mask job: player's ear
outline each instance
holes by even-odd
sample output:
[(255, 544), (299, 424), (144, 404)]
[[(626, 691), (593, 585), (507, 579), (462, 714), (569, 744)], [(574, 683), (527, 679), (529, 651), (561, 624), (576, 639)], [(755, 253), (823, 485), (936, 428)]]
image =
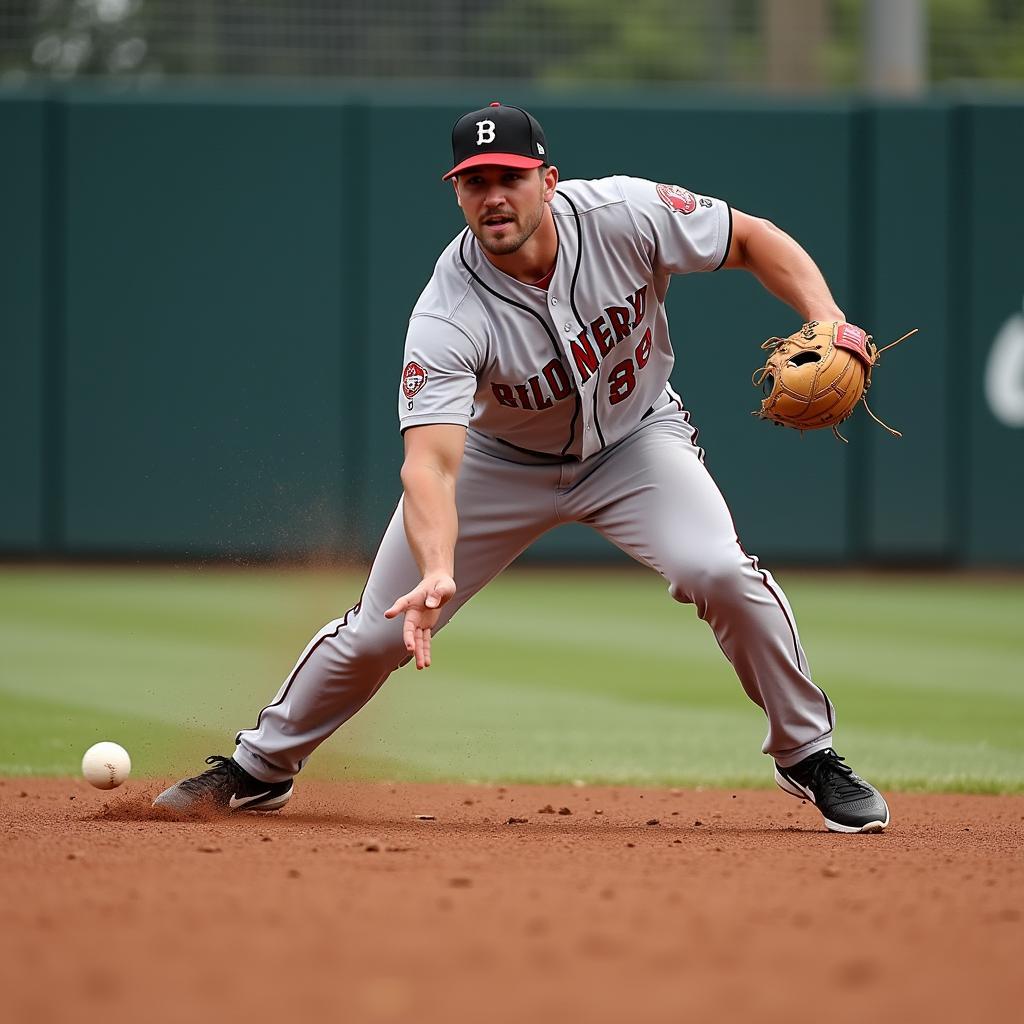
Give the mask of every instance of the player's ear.
[(461, 208), (462, 207), (461, 198), (459, 194), (458, 183), (458, 176), (454, 176), (451, 180), (452, 185), (454, 190), (458, 206)]
[(544, 198), (545, 202), (551, 202), (554, 196), (556, 190), (558, 179), (558, 170), (554, 165), (541, 168), (543, 172), (543, 176)]

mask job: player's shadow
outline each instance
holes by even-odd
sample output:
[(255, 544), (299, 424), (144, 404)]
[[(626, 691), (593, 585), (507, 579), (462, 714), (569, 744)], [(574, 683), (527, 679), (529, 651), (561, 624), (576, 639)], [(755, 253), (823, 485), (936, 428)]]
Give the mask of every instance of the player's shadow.
[(423, 834), (426, 838), (439, 831), (449, 836), (460, 835), (471, 837), (523, 834), (548, 837), (553, 840), (586, 838), (601, 842), (612, 838), (625, 841), (640, 839), (646, 844), (661, 839), (709, 838), (717, 836), (751, 836), (776, 837), (788, 835), (836, 837), (819, 823), (746, 825), (721, 822), (711, 825), (671, 825), (647, 826), (641, 823), (618, 821), (603, 818), (600, 823), (579, 819), (573, 822), (537, 820), (533, 815), (524, 822), (509, 823), (507, 819), (469, 820), (463, 818), (447, 820), (443, 815), (432, 821), (421, 822), (402, 817), (374, 817), (353, 815), (331, 809), (315, 809), (268, 815), (255, 812), (232, 816), (232, 821), (258, 820), (274, 823), (274, 828), (286, 834), (290, 825), (306, 827), (327, 825), (360, 831), (361, 834), (408, 835)]
[(186, 818), (152, 806), (152, 798), (161, 790), (146, 788), (114, 794), (99, 809), (82, 816), (86, 820), (102, 822), (171, 822), (185, 827), (214, 825), (240, 830), (265, 828), (285, 838), (293, 828), (329, 827), (353, 833), (356, 837), (368, 835), (401, 836), (403, 843), (421, 837), (429, 843), (434, 837), (506, 838), (519, 833), (554, 841), (619, 842), (647, 846), (680, 840), (689, 844), (698, 839), (704, 847), (712, 838), (743, 837), (781, 838), (790, 835), (831, 840), (838, 834), (826, 831), (816, 816), (805, 822), (765, 823), (751, 824), (721, 820), (690, 824), (662, 819), (654, 826), (609, 815), (597, 818), (580, 815), (569, 817), (541, 812), (508, 817), (508, 807), (498, 813), (481, 807), (479, 816), (456, 811), (449, 817), (442, 809), (434, 820), (417, 820), (415, 815), (385, 814), (374, 816), (346, 813), (345, 808), (330, 804), (290, 807), (277, 813), (237, 812), (229, 815), (213, 810)]

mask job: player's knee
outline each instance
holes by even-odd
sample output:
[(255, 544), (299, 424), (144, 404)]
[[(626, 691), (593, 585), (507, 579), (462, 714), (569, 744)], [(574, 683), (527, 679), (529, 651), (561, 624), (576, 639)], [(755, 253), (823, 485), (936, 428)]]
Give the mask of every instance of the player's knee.
[(730, 557), (712, 558), (703, 558), (699, 563), (682, 564), (674, 567), (669, 576), (669, 586), (671, 597), (683, 603), (692, 603), (698, 606), (698, 612), (703, 616), (703, 609), (709, 604), (727, 602), (738, 599), (744, 590), (743, 567), (736, 559)]
[(371, 665), (384, 670), (394, 670), (407, 655), (402, 637), (402, 619), (390, 620), (368, 616), (357, 611), (349, 614), (348, 618), (327, 641), (333, 658), (342, 661)]

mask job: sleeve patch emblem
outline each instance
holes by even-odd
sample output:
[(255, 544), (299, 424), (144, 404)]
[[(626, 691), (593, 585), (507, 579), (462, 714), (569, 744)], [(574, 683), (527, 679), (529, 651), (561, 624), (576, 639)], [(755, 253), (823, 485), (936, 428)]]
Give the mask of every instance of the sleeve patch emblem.
[(674, 212), (680, 212), (685, 215), (692, 213), (695, 209), (697, 204), (694, 195), (688, 190), (676, 185), (657, 184), (657, 192), (662, 201)]
[(402, 386), (405, 397), (410, 400), (422, 389), (426, 382), (428, 374), (425, 368), (415, 361), (410, 361), (404, 368), (402, 376)]

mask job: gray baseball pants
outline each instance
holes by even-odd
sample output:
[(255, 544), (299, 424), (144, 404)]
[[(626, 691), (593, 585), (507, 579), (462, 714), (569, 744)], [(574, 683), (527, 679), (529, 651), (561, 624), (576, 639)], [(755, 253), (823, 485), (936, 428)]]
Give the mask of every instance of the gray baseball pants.
[[(770, 729), (762, 749), (785, 768), (830, 744), (835, 712), (827, 696), (811, 679), (790, 606), (773, 577), (742, 549), (725, 500), (707, 471), (687, 414), (672, 406), (652, 414), (626, 439), (585, 461), (542, 465), (512, 462), (476, 447), (470, 434), (457, 485), (459, 527), (454, 572), (459, 591), (444, 608), (436, 629), (442, 628), (462, 606), (543, 533), (563, 523), (578, 522), (592, 526), (629, 555), (663, 575), (675, 600), (695, 605), (698, 615), (708, 622), (749, 697), (766, 712)], [(408, 657), (402, 639), (402, 618), (386, 620), (383, 611), (420, 582), (421, 574), (406, 540), (401, 501), (377, 552), (359, 603), (342, 617), (327, 624), (311, 640), (272, 703), (260, 713), (256, 727), (238, 734), (234, 759), (252, 775), (266, 782), (282, 782), (300, 771), (310, 754), (363, 706)]]

